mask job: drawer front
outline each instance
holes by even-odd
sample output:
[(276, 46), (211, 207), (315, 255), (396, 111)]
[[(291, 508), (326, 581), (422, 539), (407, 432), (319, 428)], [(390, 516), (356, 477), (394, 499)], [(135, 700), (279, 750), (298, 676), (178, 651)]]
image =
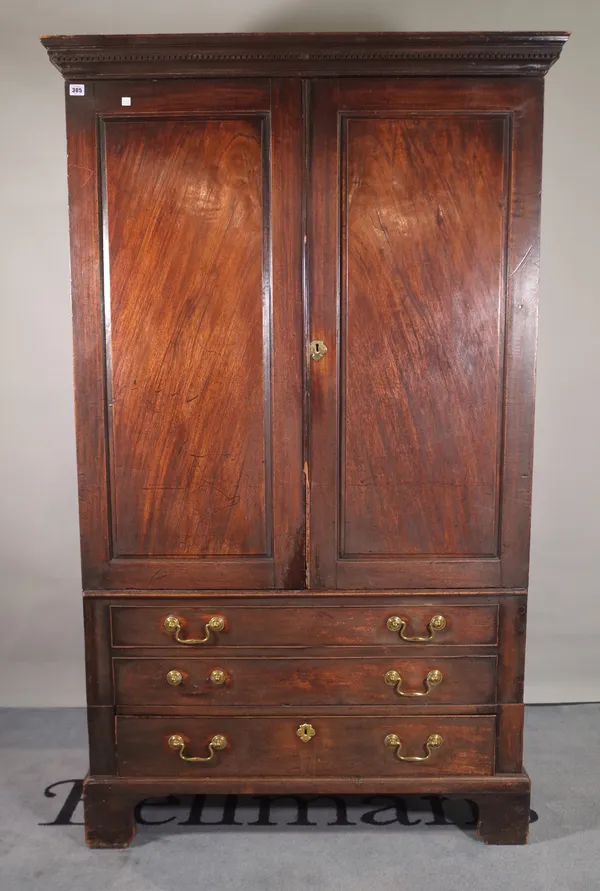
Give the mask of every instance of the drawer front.
[[(296, 777), (327, 776), (363, 776), (492, 775), (494, 762), (495, 716), (459, 717), (420, 716), (415, 718), (323, 717), (312, 719), (306, 714), (284, 717), (205, 717), (199, 718), (117, 717), (117, 757), (119, 776), (243, 777), (247, 776)], [(199, 761), (182, 760), (182, 754), (186, 757), (211, 759)], [(420, 758), (428, 760), (399, 760), (398, 755), (411, 759)]]
[[(495, 604), (467, 606), (445, 604), (443, 598), (422, 599), (397, 599), (387, 606), (310, 606), (278, 607), (228, 606), (216, 601), (209, 606), (164, 605), (156, 607), (116, 606), (111, 607), (112, 642), (114, 647), (176, 647), (189, 652), (193, 649), (199, 651), (217, 647), (309, 647), (395, 645), (404, 648), (431, 645), (493, 645), (497, 644), (498, 608)], [(199, 641), (193, 644), (182, 642), (190, 640)]]
[(495, 701), (496, 657), (469, 657), (408, 659), (397, 657), (382, 659), (283, 659), (279, 658), (259, 659), (230, 658), (191, 659), (175, 654), (167, 659), (113, 659), (116, 705), (148, 705), (189, 706), (196, 709), (206, 706), (271, 706), (350, 705), (354, 704), (395, 705), (483, 704)]

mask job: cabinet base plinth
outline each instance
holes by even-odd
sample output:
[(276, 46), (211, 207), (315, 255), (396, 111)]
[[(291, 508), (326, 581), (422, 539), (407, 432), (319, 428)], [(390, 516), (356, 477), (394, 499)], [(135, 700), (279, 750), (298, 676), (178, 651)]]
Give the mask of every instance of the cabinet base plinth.
[(478, 835), (486, 844), (499, 845), (525, 845), (528, 840), (530, 816), (530, 790), (526, 789), (517, 793), (487, 794), (475, 797), (479, 813), (477, 828)]
[(465, 798), (477, 803), (479, 814), (477, 829), (479, 837), (487, 844), (508, 845), (526, 844), (528, 835), (530, 791), (529, 777), (525, 773), (517, 775), (502, 775), (483, 777), (406, 778), (395, 780), (387, 778), (287, 778), (283, 777), (220, 779), (214, 777), (197, 779), (149, 778), (87, 777), (84, 786), (84, 806), (87, 845), (92, 848), (125, 848), (132, 842), (135, 832), (135, 805), (147, 798), (158, 798), (174, 795), (217, 794), (258, 795), (392, 795), (439, 795), (448, 798)]

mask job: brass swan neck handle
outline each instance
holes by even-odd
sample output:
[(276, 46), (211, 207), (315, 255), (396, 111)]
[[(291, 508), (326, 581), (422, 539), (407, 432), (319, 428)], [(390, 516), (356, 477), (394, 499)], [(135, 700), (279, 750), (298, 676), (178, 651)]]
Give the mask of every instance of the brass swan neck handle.
[(225, 619), (221, 616), (212, 616), (205, 625), (205, 637), (196, 639), (181, 637), (182, 627), (181, 619), (175, 616), (171, 615), (164, 620), (163, 626), (166, 631), (172, 633), (176, 642), (180, 644), (189, 645), (198, 645), (206, 643), (209, 641), (213, 632), (223, 631), (225, 627)]
[(388, 671), (384, 676), (385, 683), (394, 687), (395, 693), (403, 697), (423, 697), (429, 695), (433, 686), (439, 685), (443, 679), (443, 675), (441, 671), (437, 669), (432, 669), (427, 674), (424, 680), (424, 690), (420, 691), (405, 691), (401, 689), (403, 679), (400, 673), (395, 670)]
[(224, 735), (214, 735), (208, 744), (209, 755), (205, 757), (199, 756), (190, 756), (185, 754), (185, 748), (186, 744), (184, 739), (181, 735), (176, 734), (169, 736), (168, 743), (169, 747), (178, 752), (180, 758), (187, 762), (207, 762), (213, 760), (216, 751), (225, 749), (228, 741)]
[(388, 747), (395, 748), (395, 756), (399, 761), (408, 762), (423, 762), (429, 760), (432, 754), (432, 750), (443, 746), (443, 739), (441, 735), (437, 734), (431, 734), (423, 746), (427, 754), (420, 756), (405, 756), (400, 754), (402, 746), (402, 742), (396, 734), (388, 734), (384, 740), (384, 744)]
[(399, 616), (390, 616), (387, 621), (387, 626), (390, 631), (397, 632), (402, 640), (409, 642), (428, 642), (432, 640), (435, 633), (444, 630), (447, 624), (445, 617), (441, 615), (434, 615), (429, 622), (427, 626), (428, 636), (415, 636), (413, 637), (407, 636), (405, 632), (408, 624), (408, 620)]

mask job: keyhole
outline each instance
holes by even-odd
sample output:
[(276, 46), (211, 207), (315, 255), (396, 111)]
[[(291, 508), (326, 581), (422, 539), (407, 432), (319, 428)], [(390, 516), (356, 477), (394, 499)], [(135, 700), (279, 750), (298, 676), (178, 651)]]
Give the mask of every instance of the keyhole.
[(310, 347), (310, 354), (311, 358), (315, 361), (320, 361), (326, 355), (327, 351), (327, 346), (321, 341), (317, 340), (311, 342)]

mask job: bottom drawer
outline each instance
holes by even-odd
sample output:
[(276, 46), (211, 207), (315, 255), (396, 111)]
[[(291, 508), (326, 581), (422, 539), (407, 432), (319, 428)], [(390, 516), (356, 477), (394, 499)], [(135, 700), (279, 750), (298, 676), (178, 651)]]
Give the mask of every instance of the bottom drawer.
[[(382, 777), (445, 775), (491, 775), (494, 768), (495, 716), (395, 717), (328, 716), (312, 719), (305, 715), (279, 717), (117, 717), (117, 756), (119, 776), (162, 776), (285, 777), (352, 776)], [(208, 759), (190, 761), (186, 758)]]

